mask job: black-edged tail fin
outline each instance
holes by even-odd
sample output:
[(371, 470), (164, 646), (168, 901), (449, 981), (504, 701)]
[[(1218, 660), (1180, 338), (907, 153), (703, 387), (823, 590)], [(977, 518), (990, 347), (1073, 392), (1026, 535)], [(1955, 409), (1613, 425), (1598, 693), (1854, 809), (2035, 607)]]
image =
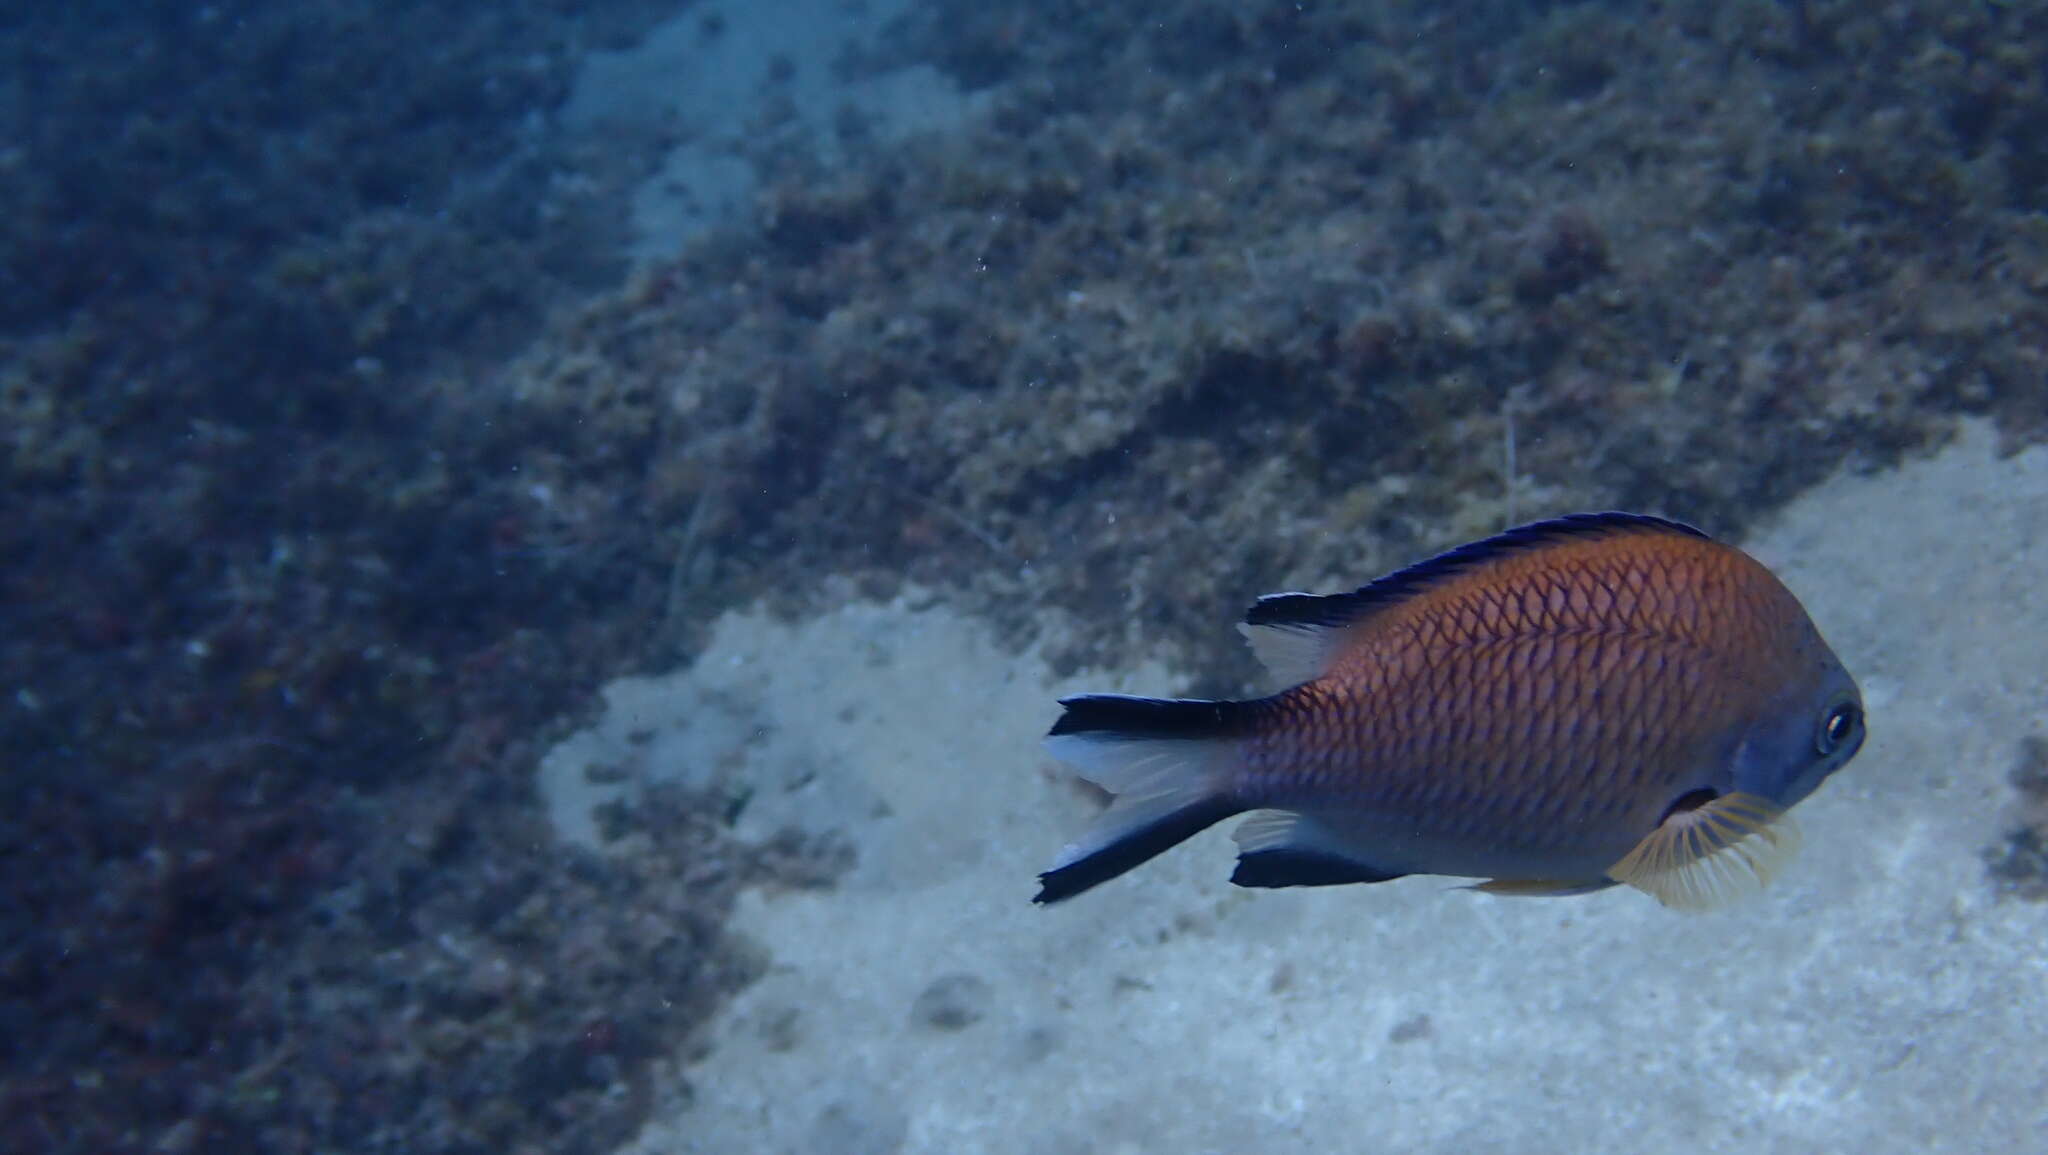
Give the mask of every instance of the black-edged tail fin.
[(1047, 904), (1072, 897), (1121, 874), (1244, 809), (1232, 796), (1227, 783), (1238, 758), (1238, 740), (1248, 732), (1250, 719), (1244, 703), (1142, 698), (1113, 695), (1087, 695), (1062, 700), (1065, 711), (1045, 740), (1049, 751), (1114, 796), (1112, 804), (1081, 837), (1064, 849), (1050, 870), (1040, 874), (1041, 890), (1033, 901)]
[[(1221, 800), (1206, 798), (1138, 824), (1118, 823), (1115, 833), (1104, 836), (1098, 828), (1090, 830), (1082, 842), (1069, 847), (1054, 867), (1038, 876), (1042, 888), (1032, 901), (1042, 904), (1063, 901), (1126, 872), (1209, 827), (1240, 812), (1240, 808)], [(1077, 848), (1084, 850), (1078, 857), (1069, 858)], [(1113, 816), (1106, 811), (1105, 820)]]

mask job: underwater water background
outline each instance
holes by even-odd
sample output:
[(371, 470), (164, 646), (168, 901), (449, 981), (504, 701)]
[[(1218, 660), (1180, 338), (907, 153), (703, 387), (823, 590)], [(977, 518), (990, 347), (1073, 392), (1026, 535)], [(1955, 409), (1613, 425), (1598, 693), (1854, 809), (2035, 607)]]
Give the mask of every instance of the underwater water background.
[[(8, 5), (0, 14), (0, 608), (0, 869), (0, 1149), (29, 1152), (1706, 1151), (2048, 1150), (2048, 594), (2048, 5), (1903, 2), (1233, 3), (228, 0), (204, 5)], [(1038, 747), (1066, 692), (1243, 696), (1260, 675), (1231, 626), (1259, 594), (1339, 590), (1520, 520), (1607, 507), (1678, 517), (1744, 546), (1786, 578), (1866, 691), (1870, 744), (1801, 809), (1805, 852), (1759, 899), (1691, 918), (1629, 891), (1533, 902), (1449, 892), (1441, 879), (1261, 894), (1232, 888), (1218, 833), (1060, 908), (1033, 909), (1034, 877), (1101, 802)]]

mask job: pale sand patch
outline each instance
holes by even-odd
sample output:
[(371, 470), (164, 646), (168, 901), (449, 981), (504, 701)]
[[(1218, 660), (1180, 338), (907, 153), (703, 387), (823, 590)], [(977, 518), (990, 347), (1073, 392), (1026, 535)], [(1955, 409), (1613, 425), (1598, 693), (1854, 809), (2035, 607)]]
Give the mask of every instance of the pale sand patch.
[[(1086, 820), (1090, 803), (1055, 775), (1036, 745), (1061, 693), (1087, 689), (1171, 693), (1178, 682), (1160, 667), (1055, 681), (1037, 658), (1002, 653), (976, 624), (944, 610), (858, 604), (797, 627), (734, 616), (695, 666), (670, 678), (621, 684), (606, 721), (549, 759), (542, 780), (568, 835), (583, 836), (581, 763), (641, 749), (638, 773), (724, 777), (752, 789), (742, 828), (757, 835), (785, 822), (844, 827), (860, 848), (860, 865), (836, 890), (746, 898), (737, 927), (773, 955), (769, 976), (739, 996), (711, 1030), (703, 1057), (664, 1076), (672, 1093), (632, 1149), (641, 1152), (1514, 1152), (2039, 1150), (2048, 1139), (2048, 906), (1995, 898), (1980, 857), (2012, 795), (2004, 779), (2022, 735), (2048, 733), (2048, 450), (1996, 460), (1988, 431), (1976, 429), (1942, 455), (1881, 476), (1839, 478), (1797, 502), (1748, 544), (1798, 591), (1868, 693), (1872, 738), (1857, 761), (1800, 808), (1805, 853), (1764, 897), (1705, 917), (1678, 915), (1626, 890), (1567, 900), (1505, 900), (1448, 891), (1444, 879), (1257, 895), (1228, 886), (1229, 841), (1215, 831), (1119, 881), (1054, 910), (1032, 908), (1033, 875)], [(970, 1022), (949, 1029), (929, 1023), (933, 1000)]]
[[(633, 199), (631, 257), (644, 264), (675, 256), (697, 235), (751, 216), (760, 178), (747, 154), (763, 132), (800, 144), (829, 165), (839, 158), (838, 122), (843, 110), (879, 143), (955, 126), (984, 103), (980, 96), (961, 92), (938, 70), (920, 64), (877, 74), (847, 75), (838, 65), (845, 55), (870, 49), (909, 5), (909, 0), (705, 0), (688, 5), (628, 50), (590, 53), (560, 114), (564, 126), (603, 139), (643, 140), (667, 130), (680, 138)], [(779, 106), (792, 114), (784, 120), (773, 111)]]

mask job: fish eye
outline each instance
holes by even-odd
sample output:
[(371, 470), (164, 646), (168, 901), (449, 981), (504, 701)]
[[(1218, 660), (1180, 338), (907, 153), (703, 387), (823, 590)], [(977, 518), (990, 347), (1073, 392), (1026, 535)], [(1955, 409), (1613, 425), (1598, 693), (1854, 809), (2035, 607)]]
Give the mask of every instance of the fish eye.
[(1831, 754), (1854, 735), (1861, 721), (1861, 709), (1854, 701), (1839, 701), (1824, 716), (1816, 734), (1816, 748), (1821, 755)]

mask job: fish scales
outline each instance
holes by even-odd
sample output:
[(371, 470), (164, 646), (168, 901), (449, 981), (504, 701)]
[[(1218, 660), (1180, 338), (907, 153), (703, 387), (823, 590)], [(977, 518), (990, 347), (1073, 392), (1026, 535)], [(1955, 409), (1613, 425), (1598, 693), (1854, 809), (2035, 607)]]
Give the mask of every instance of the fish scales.
[(1593, 514), (1536, 523), (1412, 566), (1345, 595), (1273, 594), (1246, 615), (1247, 635), (1293, 686), (1251, 702), (1198, 702), (1091, 695), (1071, 699), (1047, 743), (1119, 800), (1044, 876), (1043, 902), (1078, 894), (1233, 812), (1278, 812), (1241, 828), (1238, 882), (1255, 886), (1328, 885), (1428, 872), (1484, 878), (1500, 893), (1576, 893), (1626, 881), (1678, 906), (1726, 898), (1727, 861), (1753, 862), (1759, 881), (1780, 858), (1759, 851), (1792, 842), (1781, 815), (1861, 747), (1861, 696), (1794, 596), (1748, 555), (1677, 523), (1629, 514)]

